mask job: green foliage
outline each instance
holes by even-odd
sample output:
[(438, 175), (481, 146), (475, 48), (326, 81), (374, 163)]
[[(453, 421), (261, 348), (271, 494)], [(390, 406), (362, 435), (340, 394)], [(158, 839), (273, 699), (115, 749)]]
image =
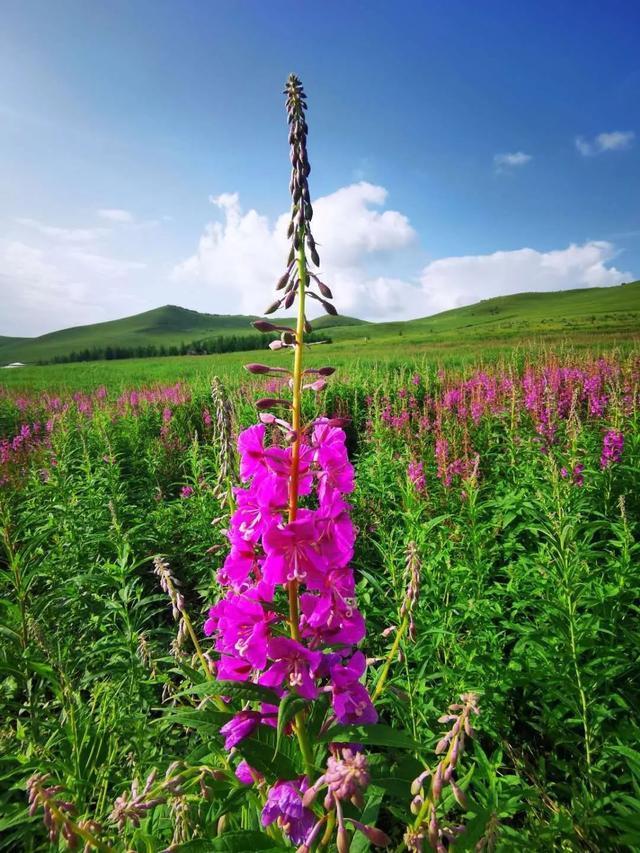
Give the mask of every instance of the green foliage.
[[(637, 352), (625, 359), (615, 356), (633, 386), (626, 404), (621, 380), (611, 379), (607, 421), (578, 408), (574, 419), (560, 425), (555, 442), (542, 454), (535, 425), (523, 407), (497, 411), (465, 427), (452, 414), (441, 427), (452, 447), (479, 453), (478, 477), (459, 477), (447, 486), (439, 476), (434, 450), (436, 430), (410, 418), (395, 427), (382, 413), (398, 415), (443, 390), (435, 365), (393, 361), (352, 367), (330, 386), (321, 405), (330, 414), (351, 414), (348, 440), (357, 475), (353, 517), (360, 530), (355, 557), (358, 601), (367, 619), (368, 682), (376, 685), (394, 639), (384, 630), (398, 624), (407, 585), (406, 546), (413, 541), (421, 564), (421, 591), (414, 613), (415, 639), (404, 635), (378, 704), (378, 726), (321, 728), (321, 713), (306, 720), (317, 760), (327, 741), (364, 743), (372, 776), (365, 809), (366, 818), (389, 834), (398, 849), (410, 815), (411, 783), (429, 765), (442, 731), (437, 719), (461, 692), (480, 693), (478, 729), (462, 762), (466, 809), (444, 799), (445, 813), (468, 828), (454, 850), (579, 850), (636, 849), (640, 842), (640, 766), (638, 708), (640, 453), (637, 401)], [(152, 568), (153, 555), (165, 554), (205, 652), (202, 627), (227, 545), (224, 533), (230, 509), (228, 484), (217, 481), (226, 450), (201, 413), (211, 405), (208, 381), (196, 378), (165, 420), (162, 402), (133, 406), (118, 403), (120, 388), (138, 374), (132, 363), (89, 417), (72, 407), (60, 414), (50, 438), (14, 470), (0, 491), (0, 850), (50, 850), (40, 814), (28, 816), (24, 783), (35, 772), (47, 772), (75, 805), (75, 819), (94, 818), (104, 826), (104, 840), (116, 850), (281, 850), (282, 835), (261, 832), (261, 792), (238, 782), (223, 750), (219, 729), (230, 717), (211, 702), (212, 684), (203, 674), (188, 635), (177, 642), (177, 624)], [(304, 705), (294, 694), (281, 704), (277, 728), (262, 726), (238, 746), (238, 753), (269, 781), (300, 775), (302, 762), (286, 729)], [(167, 772), (181, 774), (181, 791), (120, 832), (109, 818), (116, 799), (155, 769), (161, 786)], [(234, 409), (234, 431), (252, 422), (259, 385), (250, 376), (240, 382), (236, 356), (227, 376)], [(30, 395), (25, 412), (7, 389), (0, 397), (0, 432), (12, 437), (24, 421), (44, 420), (46, 400)], [(602, 471), (599, 461), (603, 430), (613, 426), (625, 434), (622, 462)], [(275, 701), (268, 689), (231, 682), (215, 689), (248, 704)], [(410, 461), (423, 462), (427, 488), (417, 491), (406, 475)], [(522, 374), (524, 352), (494, 365), (508, 377)], [(585, 465), (582, 488), (560, 473), (579, 460)], [(82, 387), (95, 388), (105, 376), (87, 365)], [(568, 354), (537, 351), (530, 358), (552, 362)], [(356, 831), (351, 850), (365, 851), (370, 842)], [(449, 364), (463, 378), (469, 372), (460, 359)]]

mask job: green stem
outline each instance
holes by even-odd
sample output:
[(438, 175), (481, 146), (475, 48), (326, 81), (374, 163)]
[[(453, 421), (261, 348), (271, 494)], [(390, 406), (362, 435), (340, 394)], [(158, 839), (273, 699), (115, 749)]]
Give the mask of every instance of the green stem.
[(390, 667), (398, 652), (400, 644), (409, 624), (409, 614), (407, 613), (404, 617), (397, 631), (394, 642), (385, 660), (382, 671), (372, 695), (373, 704), (381, 694), (384, 688), (389, 673)]
[[(294, 435), (292, 450), (292, 456), (288, 514), (289, 524), (297, 518), (299, 481), (299, 465), (301, 442), (301, 399), (302, 393), (305, 308), (305, 294), (308, 278), (304, 248), (304, 234), (302, 232), (297, 260), (299, 282), (298, 289), (298, 311), (294, 359), (292, 413), (292, 428)], [(313, 752), (306, 732), (304, 712), (299, 712), (295, 718), (295, 728), (309, 782), (313, 777), (314, 769)], [(288, 582), (289, 617), (290, 635), (295, 640), (300, 642), (298, 586), (298, 581), (294, 579)]]

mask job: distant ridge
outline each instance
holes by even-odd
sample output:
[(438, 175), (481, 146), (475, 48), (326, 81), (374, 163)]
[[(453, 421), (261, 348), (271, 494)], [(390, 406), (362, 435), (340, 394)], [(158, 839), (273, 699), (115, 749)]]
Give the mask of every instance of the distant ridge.
[[(402, 335), (407, 343), (489, 337), (494, 338), (516, 338), (549, 333), (602, 330), (627, 336), (640, 334), (640, 281), (610, 287), (577, 289), (547, 293), (531, 292), (485, 299), (477, 303), (415, 320), (378, 323), (371, 323), (348, 316), (323, 316), (311, 322), (315, 330), (327, 330), (327, 336), (336, 341), (352, 340), (358, 344)], [(71, 352), (100, 347), (178, 346), (183, 343), (215, 337), (256, 335), (251, 323), (258, 317), (250, 315), (207, 314), (173, 305), (166, 305), (146, 312), (117, 320), (60, 330), (34, 338), (0, 337), (0, 363), (49, 361), (57, 356), (68, 356)]]

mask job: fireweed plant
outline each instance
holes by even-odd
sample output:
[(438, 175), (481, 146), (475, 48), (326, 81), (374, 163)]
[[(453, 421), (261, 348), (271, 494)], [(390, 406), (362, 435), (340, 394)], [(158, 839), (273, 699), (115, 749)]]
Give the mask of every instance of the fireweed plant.
[[(365, 655), (355, 647), (365, 637), (365, 622), (356, 605), (354, 576), (350, 564), (354, 551), (355, 530), (345, 496), (354, 490), (354, 472), (348, 458), (343, 419), (321, 417), (304, 424), (302, 414), (302, 393), (322, 391), (334, 368), (304, 369), (305, 331), (310, 328), (305, 315), (306, 298), (315, 298), (333, 315), (332, 293), (312, 269), (321, 263), (311, 229), (312, 209), (308, 184), (306, 97), (299, 78), (290, 75), (285, 90), (290, 142), (292, 211), (288, 234), (292, 241), (286, 269), (276, 286), (284, 292), (265, 312), (298, 305), (296, 330), (262, 321), (255, 324), (261, 331), (282, 333), (272, 349), (287, 348), (293, 351), (293, 370), (258, 364), (246, 365), (249, 373), (268, 376), (287, 375), (292, 399), (262, 398), (257, 402), (261, 421), (239, 435), (240, 476), (246, 486), (235, 490), (236, 509), (231, 518), (229, 537), (232, 547), (217, 577), (226, 593), (210, 611), (204, 633), (214, 638), (216, 678), (224, 682), (243, 682), (269, 689), (272, 698), (243, 708), (221, 728), (227, 750), (242, 753), (242, 742), (260, 726), (276, 726), (279, 735), (291, 733), (297, 739), (304, 771), (266, 786), (250, 764), (242, 764), (242, 775), (263, 789), (265, 801), (261, 816), (263, 827), (275, 826), (302, 850), (329, 843), (335, 829), (338, 850), (350, 849), (350, 829), (357, 828), (378, 845), (388, 842), (384, 833), (343, 811), (347, 801), (362, 809), (369, 778), (367, 759), (359, 748), (333, 743), (323, 757), (314, 748), (314, 741), (335, 724), (359, 726), (376, 723), (378, 717), (362, 679), (366, 668)], [(327, 788), (323, 809), (311, 808), (319, 788)], [(288, 412), (288, 420), (269, 411), (274, 408)], [(327, 767), (320, 776), (317, 762)]]
[[(48, 367), (36, 380), (44, 390), (0, 390), (0, 850), (207, 851), (366, 849), (387, 843), (394, 850), (636, 850), (640, 836), (637, 669), (640, 367), (637, 351), (515, 350), (502, 362), (485, 352), (465, 368), (457, 355), (438, 365), (414, 362), (406, 352), (390, 363), (355, 364), (329, 384), (319, 348), (309, 354), (303, 309), (296, 329), (260, 322), (291, 366), (235, 365), (224, 380), (179, 382), (163, 365), (163, 385), (152, 385), (152, 361), (115, 383), (111, 372), (83, 373), (83, 389), (53, 391)], [(292, 248), (277, 299), (287, 309), (312, 295), (331, 305), (312, 236), (302, 91), (289, 97), (293, 172)], [(344, 431), (357, 461), (357, 479), (346, 454)]]

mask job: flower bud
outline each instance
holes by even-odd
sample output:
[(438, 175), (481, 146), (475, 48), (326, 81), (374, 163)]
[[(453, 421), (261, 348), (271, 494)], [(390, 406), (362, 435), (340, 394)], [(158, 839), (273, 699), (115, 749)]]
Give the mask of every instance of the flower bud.
[(264, 333), (271, 332), (279, 331), (283, 328), (273, 324), (267, 321), (261, 320), (257, 320), (252, 323), (253, 327), (257, 330)]
[(452, 780), (450, 784), (454, 797), (459, 805), (463, 808), (467, 809), (467, 799), (465, 794), (463, 790)]
[(376, 846), (381, 847), (386, 847), (391, 843), (391, 839), (381, 830), (375, 827), (364, 825), (358, 825), (358, 829)]
[(318, 792), (318, 790), (314, 785), (305, 792), (302, 798), (302, 804), (304, 808), (309, 808), (315, 800)]
[(275, 398), (262, 398), (256, 402), (256, 407), (260, 410), (267, 409), (276, 406), (283, 406), (291, 409), (291, 402), (290, 400)]
[(448, 748), (450, 737), (449, 733), (441, 738), (436, 747), (435, 751), (436, 755), (439, 755), (446, 751), (447, 747)]
[(336, 844), (338, 853), (349, 853), (350, 844), (350, 840), (349, 835), (347, 831), (343, 825), (339, 827), (336, 840), (337, 844)]
[(273, 313), (279, 308), (281, 304), (281, 300), (276, 300), (268, 306), (266, 310), (264, 312), (265, 316)]

